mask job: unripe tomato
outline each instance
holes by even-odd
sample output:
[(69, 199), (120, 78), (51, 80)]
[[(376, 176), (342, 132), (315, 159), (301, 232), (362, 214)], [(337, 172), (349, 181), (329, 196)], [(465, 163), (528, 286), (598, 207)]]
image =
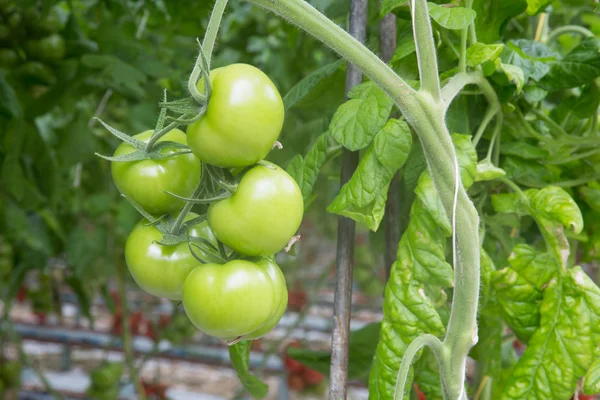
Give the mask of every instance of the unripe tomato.
[(273, 316), (266, 322), (264, 326), (253, 332), (245, 336), (244, 335), (244, 340), (250, 340), (259, 338), (271, 331), (279, 322), (287, 307), (288, 297), (288, 293), (285, 278), (281, 270), (275, 262), (269, 259), (265, 258), (257, 262), (258, 265), (264, 267), (264, 268), (270, 276), (278, 290), (277, 296), (280, 298), (279, 304)]
[(226, 340), (231, 340), (242, 337), (265, 326), (277, 312), (280, 305), (281, 283), (274, 281), (264, 264), (257, 264), (250, 261), (238, 259), (229, 262), (223, 265), (213, 264), (204, 264), (196, 268), (188, 275), (183, 288), (183, 306), (190, 321), (201, 331), (209, 335)]
[[(146, 160), (126, 162), (112, 162), (112, 177), (119, 191), (143, 207), (147, 212), (157, 215), (168, 213), (183, 207), (184, 202), (166, 193), (168, 191), (186, 197), (191, 196), (200, 180), (201, 172), (201, 163), (193, 154), (188, 153), (161, 160)], [(169, 141), (187, 144), (185, 133), (177, 129), (173, 129), (157, 141)], [(134, 147), (124, 142), (118, 146), (114, 154), (116, 156), (129, 154), (135, 151)], [(152, 129), (134, 136), (137, 139), (147, 143), (153, 133)], [(182, 149), (163, 149), (164, 154), (171, 154)]]
[(27, 62), (17, 70), (25, 77), (30, 79), (34, 83), (38, 83), (46, 85), (53, 85), (56, 81), (56, 77), (53, 71), (47, 66), (39, 62)]
[[(234, 64), (211, 71), (210, 76), (212, 87), (212, 92), (207, 111), (203, 118), (187, 128), (189, 147), (201, 160), (209, 164), (224, 167), (242, 167), (251, 165), (263, 159), (269, 152), (280, 134), (284, 118), (284, 107), (282, 98), (271, 80), (259, 69), (247, 64)], [(202, 79), (197, 85), (202, 92), (204, 83)]]
[[(193, 256), (186, 242), (171, 246), (164, 246), (155, 242), (162, 240), (162, 233), (155, 227), (149, 224), (147, 220), (142, 220), (134, 228), (127, 240), (125, 250), (125, 258), (130, 272), (135, 281), (143, 290), (152, 295), (175, 300), (182, 300), (182, 288), (187, 275), (201, 263)], [(191, 227), (188, 231), (188, 235), (203, 238), (214, 242), (214, 237), (206, 221)], [(198, 215), (191, 213), (187, 215), (188, 220)], [(195, 250), (200, 255), (204, 254), (199, 250)]]
[(91, 371), (90, 375), (92, 386), (93, 388), (105, 390), (113, 387), (118, 384), (121, 377), (123, 373), (123, 367), (122, 363), (110, 362), (106, 362)]
[(53, 62), (57, 62), (63, 59), (66, 53), (66, 47), (64, 39), (58, 34), (53, 34), (39, 40), (38, 51), (37, 57), (41, 60), (52, 63)]
[(118, 400), (120, 391), (119, 387), (117, 386), (103, 390), (91, 387), (87, 390), (87, 395), (89, 399), (94, 400)]
[(232, 249), (242, 254), (253, 256), (269, 256), (278, 252), (284, 248), (298, 229), (302, 220), (304, 207), (302, 193), (294, 179), (286, 172), (278, 166), (269, 163), (265, 165), (259, 165), (251, 169), (242, 177), (235, 193), (229, 198), (211, 204), (208, 210), (208, 221), (217, 238)]
[(17, 54), (14, 50), (10, 49), (6, 49), (2, 48), (1, 50), (0, 48), (0, 68), (10, 68), (18, 64), (19, 58)]

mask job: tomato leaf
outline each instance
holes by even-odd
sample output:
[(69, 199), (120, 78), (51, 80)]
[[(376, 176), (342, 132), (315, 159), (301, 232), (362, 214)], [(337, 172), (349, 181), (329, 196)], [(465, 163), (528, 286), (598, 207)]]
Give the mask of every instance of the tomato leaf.
[(562, 60), (552, 63), (548, 73), (540, 83), (541, 87), (549, 91), (553, 91), (566, 88), (571, 88), (580, 86), (589, 83), (600, 75), (600, 39), (596, 38), (588, 38), (583, 41), (565, 57)]
[(501, 56), (502, 62), (508, 64), (518, 67), (523, 71), (525, 81), (532, 79), (539, 82), (544, 76), (550, 72), (550, 63), (560, 59), (560, 55), (544, 44), (536, 41), (524, 39), (513, 40), (508, 42)]
[(477, 14), (471, 9), (463, 7), (453, 7), (441, 6), (430, 1), (428, 4), (430, 17), (435, 20), (438, 24), (444, 28), (452, 30), (460, 30), (467, 27), (474, 21)]
[(365, 224), (373, 231), (377, 230), (383, 217), (389, 184), (395, 173), (406, 161), (412, 145), (412, 137), (408, 125), (403, 121), (392, 119), (377, 133), (374, 141), (361, 160), (357, 169), (350, 180), (341, 188), (340, 192), (328, 207), (327, 211), (348, 217)]
[(5, 80), (4, 74), (0, 74), (0, 114), (4, 114), (18, 118), (22, 117), (22, 110), (19, 101), (15, 92), (11, 85)]
[(529, 15), (535, 15), (539, 13), (544, 11), (554, 0), (527, 0), (528, 5), (526, 10)]
[(389, 13), (395, 9), (408, 3), (408, 0), (382, 0), (380, 7), (380, 14), (382, 17)]
[(490, 45), (478, 42), (470, 46), (467, 50), (466, 57), (467, 65), (473, 67), (483, 64), (487, 62), (492, 62), (496, 60), (501, 54), (504, 48), (504, 44), (490, 44)]
[(232, 364), (241, 382), (246, 390), (255, 398), (264, 398), (268, 393), (268, 385), (259, 380), (256, 376), (252, 375), (249, 371), (249, 358), (251, 346), (251, 341), (241, 341), (229, 347), (229, 352)]
[(591, 395), (595, 394), (600, 393), (600, 358), (598, 358), (592, 365), (587, 372), (584, 379), (584, 393)]
[(318, 69), (305, 77), (294, 86), (289, 91), (284, 97), (283, 102), (284, 100), (285, 109), (287, 110), (293, 107), (296, 103), (302, 99), (316, 86), (323, 80), (332, 75), (344, 64), (345, 60), (337, 60)]
[(287, 166), (286, 170), (297, 182), (301, 190), (306, 208), (309, 204), (308, 199), (310, 198), (315, 184), (318, 178), (319, 173), (327, 158), (327, 144), (329, 136), (327, 131), (317, 138), (316, 142), (310, 149), (305, 157), (298, 155), (293, 158)]
[(477, 15), (475, 22), (476, 31), (478, 40), (484, 43), (493, 43), (500, 39), (503, 29), (509, 19), (520, 14), (526, 10), (527, 4), (525, 0), (475, 0), (473, 4), (473, 9)]
[(546, 399), (569, 399), (576, 389), (577, 381), (586, 373), (598, 351), (598, 330), (600, 319), (600, 290), (578, 266), (573, 269), (562, 279), (553, 280), (544, 292), (541, 308), (540, 326), (531, 338), (528, 346), (512, 373), (501, 397), (502, 400), (516, 399), (523, 400)]
[(329, 131), (334, 138), (347, 149), (354, 151), (367, 147), (372, 141), (375, 136), (383, 127), (386, 123), (390, 115), (393, 105), (393, 101), (378, 87), (370, 81), (354, 87), (348, 94), (349, 100), (344, 103), (336, 110), (329, 127)]
[(477, 164), (477, 171), (475, 180), (478, 182), (481, 181), (488, 181), (496, 179), (505, 176), (506, 172), (502, 169), (495, 166), (489, 161), (482, 161)]
[(415, 365), (415, 373), (414, 380), (418, 385), (420, 390), (424, 393), (427, 400), (443, 400), (442, 392), (443, 394), (439, 372), (439, 365), (436, 357), (430, 349), (426, 348), (421, 357)]

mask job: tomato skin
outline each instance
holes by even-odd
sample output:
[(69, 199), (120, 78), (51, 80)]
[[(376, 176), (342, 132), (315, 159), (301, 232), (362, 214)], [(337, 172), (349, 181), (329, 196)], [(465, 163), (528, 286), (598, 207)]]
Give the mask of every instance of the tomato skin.
[[(282, 129), (284, 117), (284, 107), (282, 98), (271, 80), (259, 69), (247, 64), (233, 64), (226, 67), (214, 69), (210, 74), (212, 92), (207, 111), (203, 118), (187, 128), (189, 146), (197, 157), (209, 164), (224, 167), (242, 167), (251, 165), (261, 160), (270, 152)], [(197, 85), (202, 93), (204, 84), (202, 79)]]
[(259, 329), (267, 323), (278, 309), (281, 290), (273, 280), (264, 266), (245, 260), (237, 259), (223, 265), (213, 264), (204, 264), (196, 268), (188, 275), (183, 288), (183, 306), (190, 321), (201, 331), (209, 335), (229, 341), (241, 337)]
[(277, 307), (273, 315), (265, 324), (265, 325), (245, 336), (244, 335), (244, 340), (258, 339), (272, 330), (279, 322), (287, 307), (288, 299), (288, 293), (285, 278), (279, 266), (273, 261), (264, 257), (261, 261), (257, 262), (257, 264), (265, 269), (275, 284), (277, 291), (276, 296), (280, 299)]
[[(182, 288), (187, 275), (201, 263), (192, 255), (186, 242), (180, 243), (174, 246), (165, 246), (152, 242), (162, 240), (162, 234), (156, 227), (148, 225), (148, 220), (141, 220), (133, 229), (127, 240), (125, 248), (125, 258), (130, 272), (135, 281), (143, 290), (152, 295), (174, 300), (182, 300)], [(214, 237), (206, 221), (205, 221), (188, 229), (188, 235), (199, 237), (214, 241)], [(197, 216), (190, 212), (186, 219), (188, 220)], [(194, 250), (200, 255), (203, 253), (199, 250)]]
[(301, 191), (294, 179), (281, 168), (269, 162), (269, 166), (259, 165), (249, 170), (242, 178), (235, 193), (229, 198), (210, 204), (208, 211), (208, 221), (218, 239), (235, 251), (250, 256), (270, 256), (282, 250), (297, 231), (302, 220), (304, 207)]
[[(146, 160), (127, 162), (112, 162), (111, 167), (113, 180), (119, 191), (139, 204), (149, 213), (157, 215), (173, 212), (182, 207), (184, 202), (164, 192), (168, 191), (186, 197), (191, 196), (200, 180), (201, 172), (201, 163), (193, 154), (183, 154), (162, 160)], [(178, 129), (173, 129), (158, 140), (187, 144), (185, 134)], [(116, 156), (128, 154), (135, 151), (134, 147), (126, 143), (121, 143), (117, 148), (114, 154)], [(152, 129), (133, 136), (137, 139), (147, 143), (153, 133)], [(169, 154), (181, 150), (165, 149), (165, 153)]]
[(38, 55), (39, 59), (48, 62), (57, 62), (64, 58), (66, 51), (66, 47), (64, 39), (58, 34), (52, 34), (39, 40)]
[(120, 363), (116, 363), (105, 363), (91, 371), (90, 376), (93, 387), (97, 389), (105, 390), (110, 388), (118, 384), (121, 377), (123, 373), (123, 365)]

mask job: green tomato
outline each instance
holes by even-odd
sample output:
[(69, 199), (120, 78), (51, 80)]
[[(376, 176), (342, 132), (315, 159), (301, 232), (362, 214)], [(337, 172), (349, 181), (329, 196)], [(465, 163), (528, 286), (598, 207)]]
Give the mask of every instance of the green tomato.
[[(173, 212), (183, 207), (184, 202), (164, 192), (167, 191), (186, 197), (190, 197), (194, 191), (200, 179), (201, 173), (201, 163), (193, 154), (188, 153), (161, 160), (146, 160), (127, 162), (112, 162), (112, 177), (119, 191), (143, 207), (147, 212), (157, 215)], [(177, 129), (173, 129), (158, 140), (160, 141), (170, 141), (183, 144), (187, 144), (185, 133)], [(129, 144), (123, 143), (116, 148), (115, 156), (128, 154), (134, 152), (135, 148)], [(153, 133), (152, 129), (134, 136), (137, 139), (147, 143)], [(171, 154), (182, 149), (163, 149), (164, 154)]]
[(296, 182), (289, 174), (279, 167), (269, 162), (252, 168), (243, 175), (235, 193), (229, 198), (211, 204), (208, 210), (208, 221), (217, 238), (230, 248), (242, 254), (250, 256), (270, 256), (283, 249), (298, 229), (302, 220), (304, 207), (302, 193)]
[[(203, 118), (187, 128), (188, 140), (191, 150), (203, 161), (209, 164), (224, 167), (242, 167), (251, 165), (263, 159), (271, 150), (281, 131), (284, 118), (284, 107), (282, 98), (271, 80), (259, 69), (247, 64), (233, 64), (225, 67), (212, 70), (210, 75), (212, 91), (207, 111)], [(204, 80), (198, 83), (199, 90), (203, 91)]]
[[(189, 244), (185, 242), (172, 246), (166, 246), (156, 243), (162, 240), (163, 235), (157, 228), (149, 224), (147, 220), (141, 220), (133, 229), (127, 240), (125, 248), (125, 258), (130, 272), (135, 281), (143, 290), (152, 295), (175, 300), (182, 300), (182, 288), (187, 275), (201, 263), (190, 253)], [(192, 227), (187, 231), (188, 235), (203, 238), (214, 243), (215, 239), (206, 221)], [(197, 216), (190, 212), (186, 218), (188, 220)], [(202, 257), (202, 251), (195, 250)]]
[(256, 263), (260, 266), (263, 266), (275, 284), (275, 285), (278, 290), (277, 296), (280, 298), (278, 306), (271, 318), (260, 328), (244, 336), (244, 340), (251, 340), (259, 338), (271, 331), (279, 322), (287, 307), (288, 299), (288, 293), (285, 278), (281, 270), (275, 262), (269, 259), (265, 258)]
[(66, 47), (64, 39), (58, 34), (53, 34), (39, 40), (37, 57), (43, 61), (52, 63), (57, 62), (63, 59), (66, 54)]
[(112, 363), (103, 363), (98, 367), (91, 371), (90, 376), (92, 384), (92, 388), (102, 390), (108, 389), (117, 385), (123, 373), (123, 364), (114, 362)]
[(27, 62), (19, 68), (19, 72), (25, 77), (32, 81), (30, 83), (37, 83), (47, 85), (53, 85), (56, 81), (56, 77), (52, 69), (45, 65), (39, 62)]
[(209, 335), (229, 341), (243, 336), (262, 328), (275, 314), (280, 304), (280, 296), (281, 292), (280, 283), (272, 278), (265, 265), (258, 264), (250, 261), (238, 259), (229, 262), (223, 265), (213, 264), (203, 264), (192, 271), (185, 281), (183, 289), (183, 306), (191, 322), (201, 331)]
[(0, 367), (0, 378), (4, 383), (6, 388), (17, 388), (20, 386), (21, 378), (21, 366), (19, 362), (15, 361), (5, 361)]

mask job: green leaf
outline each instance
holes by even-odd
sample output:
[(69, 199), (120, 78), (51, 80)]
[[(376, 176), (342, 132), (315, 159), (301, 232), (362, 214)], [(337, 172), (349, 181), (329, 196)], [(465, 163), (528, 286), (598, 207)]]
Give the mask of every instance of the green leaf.
[(479, 182), (482, 181), (488, 181), (496, 179), (505, 176), (506, 172), (502, 169), (493, 165), (493, 164), (485, 159), (477, 164), (477, 171), (475, 181)]
[(539, 290), (543, 290), (546, 285), (558, 271), (558, 267), (555, 262), (550, 253), (537, 253), (535, 249), (528, 245), (524, 244), (517, 244), (514, 248), (509, 258), (509, 262), (512, 269), (525, 279), (531, 284)]
[(349, 94), (350, 99), (341, 105), (336, 111), (329, 127), (329, 131), (334, 138), (347, 149), (354, 151), (367, 147), (372, 141), (377, 132), (385, 125), (390, 115), (393, 104), (392, 100), (382, 91), (371, 82), (368, 82), (355, 87)]
[(463, 7), (445, 6), (441, 6), (430, 1), (428, 4), (430, 17), (435, 20), (438, 24), (444, 28), (452, 30), (460, 30), (469, 26), (475, 19), (477, 13), (471, 9)]
[(585, 394), (592, 395), (600, 393), (600, 358), (598, 358), (592, 365), (585, 375), (584, 382), (584, 386), (583, 390)]
[(284, 101), (285, 109), (287, 110), (294, 106), (299, 101), (303, 99), (314, 88), (322, 81), (336, 72), (345, 61), (343, 60), (337, 60), (318, 69), (305, 77), (293, 87), (285, 96), (283, 100)]
[(22, 117), (22, 110), (19, 101), (15, 92), (11, 85), (6, 81), (4, 74), (0, 74), (0, 115), (2, 114), (18, 118)]
[(520, 340), (527, 343), (539, 325), (540, 319), (539, 306), (538, 302), (542, 299), (542, 292), (538, 290), (524, 278), (512, 269), (508, 267), (493, 273), (493, 284), (504, 319), (508, 325)]
[[(348, 378), (353, 380), (368, 381), (371, 366), (377, 343), (380, 337), (381, 327), (381, 323), (371, 323), (359, 329), (350, 332), (349, 341), (349, 357)], [(300, 348), (288, 347), (287, 352), (289, 356), (310, 368), (328, 377), (330, 373), (331, 352), (327, 351), (314, 351)]]
[(525, 82), (525, 76), (523, 71), (520, 67), (513, 65), (501, 63), (500, 64), (499, 70), (505, 74), (508, 83), (516, 85), (518, 95), (521, 92), (524, 86)]
[(541, 87), (549, 91), (553, 91), (566, 88), (571, 88), (580, 86), (590, 83), (600, 75), (600, 39), (594, 37), (585, 39), (574, 49), (566, 56), (562, 60), (552, 63), (549, 72), (540, 83)]
[(600, 211), (600, 186), (597, 182), (593, 182), (588, 184), (587, 186), (583, 186), (579, 187), (579, 193), (583, 198), (590, 208), (596, 211)]
[(268, 386), (249, 372), (249, 358), (251, 346), (251, 341), (241, 341), (229, 347), (229, 352), (232, 364), (244, 388), (255, 398), (264, 398), (268, 393)]
[(545, 10), (554, 0), (527, 0), (528, 5), (526, 10), (529, 15), (535, 15)]
[(417, 362), (415, 366), (415, 375), (414, 380), (418, 385), (420, 390), (424, 393), (427, 400), (443, 400), (441, 382), (439, 371), (439, 365), (437, 359), (434, 354), (430, 349), (426, 348), (421, 357)]
[(475, 67), (483, 64), (487, 62), (494, 62), (501, 54), (504, 48), (504, 44), (490, 44), (490, 45), (478, 42), (470, 46), (467, 50), (466, 57), (467, 65), (471, 67)]
[(512, 142), (502, 143), (501, 150), (502, 153), (508, 155), (512, 155), (520, 157), (524, 159), (528, 159), (532, 160), (539, 159), (543, 159), (549, 156), (548, 151), (539, 147), (539, 146), (530, 144), (522, 140), (517, 142)]
[(506, 46), (501, 56), (502, 62), (508, 64), (518, 67), (523, 71), (525, 81), (532, 79), (535, 81), (540, 81), (551, 70), (550, 63), (560, 59), (560, 54), (555, 52), (546, 45), (536, 41), (526, 39), (510, 40)]
[(410, 35), (404, 35), (398, 42), (396, 48), (394, 52), (390, 61), (390, 65), (396, 65), (402, 60), (406, 57), (412, 54), (416, 51), (416, 46), (413, 37)]
[(403, 121), (392, 119), (377, 134), (374, 141), (362, 158), (357, 169), (350, 180), (341, 188), (340, 192), (328, 207), (327, 211), (352, 218), (358, 222), (366, 224), (371, 230), (376, 231), (383, 217), (389, 184), (396, 171), (403, 165), (407, 158), (412, 144), (412, 137), (408, 125)]
[(318, 178), (319, 173), (327, 158), (327, 144), (329, 136), (327, 131), (317, 138), (316, 142), (311, 148), (304, 159), (299, 155), (294, 157), (286, 169), (289, 174), (295, 179), (301, 189), (305, 205), (312, 194), (313, 188)]
[(382, 0), (380, 7), (380, 14), (382, 17), (394, 10), (394, 9), (404, 5), (408, 3), (408, 0)]
[(600, 89), (595, 82), (591, 84), (584, 87), (579, 97), (575, 103), (571, 110), (574, 114), (580, 118), (586, 118), (594, 116), (597, 112), (600, 105)]
[(514, 369), (501, 397), (502, 400), (569, 399), (577, 387), (577, 382), (586, 372), (591, 365), (598, 346), (598, 323), (600, 319), (600, 290), (578, 266), (573, 269), (562, 280), (553, 280), (544, 292), (541, 308), (540, 326), (533, 335), (526, 350)]
[(569, 194), (569, 193), (559, 187), (551, 186), (538, 190), (533, 189), (527, 191), (526, 194), (529, 198), (531, 203), (531, 209), (535, 212), (534, 216), (543, 217), (546, 219), (556, 221), (566, 228), (570, 228), (577, 234), (581, 232), (583, 228), (583, 218), (580, 210), (577, 204)]
[(524, 12), (528, 6), (526, 0), (475, 0), (473, 4), (473, 9), (477, 15), (475, 22), (476, 31), (478, 40), (484, 43), (493, 43), (500, 39), (504, 28), (508, 20)]
[(144, 86), (147, 81), (147, 76), (138, 69), (116, 57), (111, 55), (100, 55), (86, 54), (81, 59), (82, 65), (89, 68), (100, 70), (100, 72), (96, 78), (100, 83), (125, 95), (140, 98), (145, 96)]

